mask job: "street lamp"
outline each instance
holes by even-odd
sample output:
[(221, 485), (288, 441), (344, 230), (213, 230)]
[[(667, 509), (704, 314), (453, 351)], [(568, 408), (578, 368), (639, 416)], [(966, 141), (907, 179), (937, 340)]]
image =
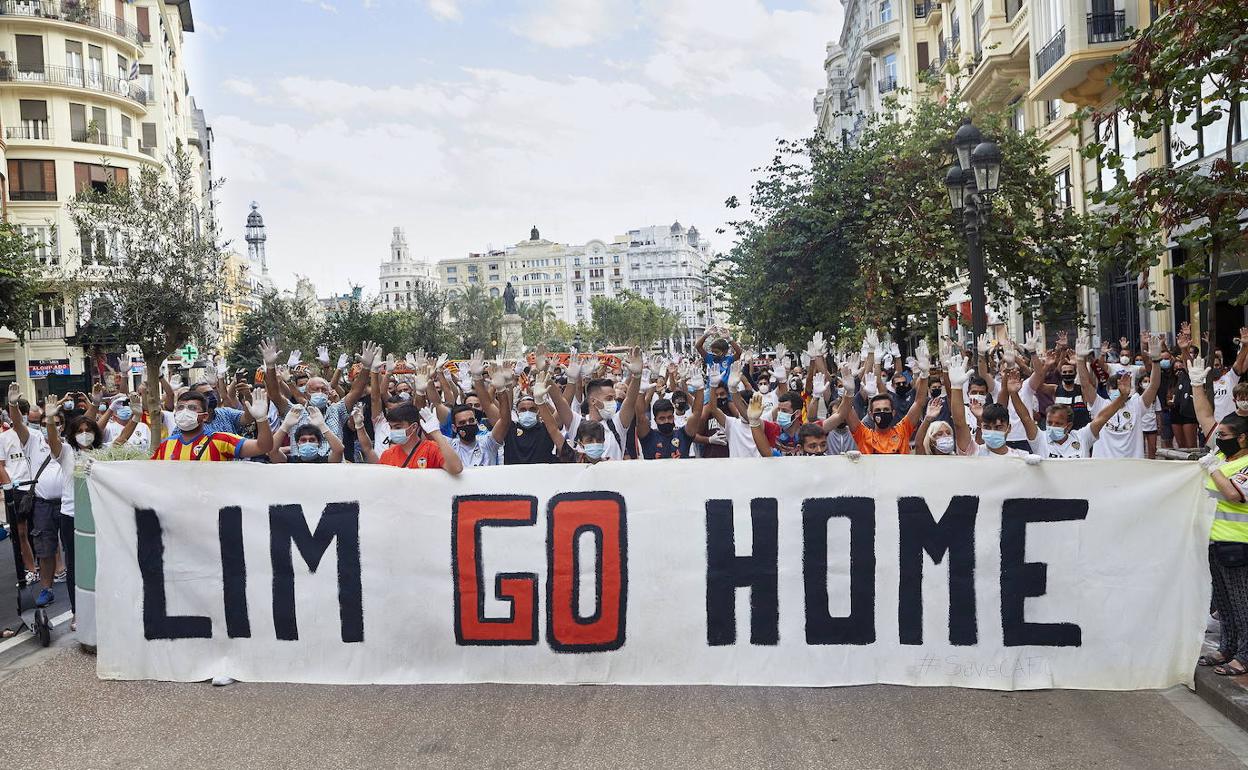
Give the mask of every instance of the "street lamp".
[(981, 229), (987, 224), (987, 215), (991, 208), (991, 196), (998, 190), (1002, 155), (999, 145), (990, 140), (984, 140), (981, 132), (967, 117), (952, 138), (957, 160), (946, 172), (945, 182), (952, 210), (962, 213), (968, 253), (970, 293), (972, 306), (973, 356), (977, 357), (978, 349), (974, 342), (986, 332), (985, 271), (982, 252)]

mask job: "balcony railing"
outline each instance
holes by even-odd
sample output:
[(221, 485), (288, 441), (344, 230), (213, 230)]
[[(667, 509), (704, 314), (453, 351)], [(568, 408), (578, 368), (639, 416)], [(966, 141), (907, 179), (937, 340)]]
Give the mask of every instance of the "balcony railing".
[(127, 148), (127, 138), (122, 136), (112, 135), (97, 131), (93, 131), (89, 130), (78, 130), (71, 132), (71, 140), (75, 142), (87, 143), (100, 145), (123, 149)]
[(28, 121), (21, 126), (10, 126), (5, 128), (5, 140), (51, 140), (52, 136), (50, 125), (47, 121)]
[(1064, 56), (1066, 48), (1066, 31), (1064, 26), (1040, 51), (1036, 56), (1036, 63), (1037, 77), (1042, 76), (1059, 60)]
[(1108, 13), (1087, 13), (1087, 21), (1088, 43), (1093, 44), (1127, 40), (1125, 15), (1125, 11), (1120, 10)]
[(885, 78), (878, 81), (878, 90), (880, 94), (885, 94), (896, 90), (897, 86), (897, 82), (896, 78)]
[(66, 337), (64, 326), (50, 326), (48, 327), (38, 327), (30, 329), (26, 334), (27, 340), (53, 340), (62, 339)]
[(141, 144), (140, 144), (138, 149), (141, 153), (153, 158), (157, 157), (156, 156), (156, 149), (153, 147)]
[(951, 45), (956, 48), (960, 42), (960, 19), (954, 19), (952, 24), (951, 33)]
[(145, 42), (144, 37), (136, 26), (117, 17), (102, 13), (95, 9), (90, 8), (81, 0), (0, 0), (0, 15), (21, 16), (57, 20), (89, 26), (124, 38), (140, 46)]
[(925, 0), (925, 2), (916, 3), (915, 8), (915, 17), (921, 19), (926, 18), (929, 16), (931, 9), (931, 0)]
[(10, 199), (14, 201), (40, 202), (53, 201), (57, 200), (55, 192), (35, 191), (20, 191), (10, 190)]
[(82, 69), (50, 65), (28, 64), (15, 66), (11, 61), (0, 61), (0, 82), (14, 82), (37, 83), (59, 86), (66, 86), (123, 97), (141, 105), (147, 105), (147, 95), (144, 90), (130, 81)]

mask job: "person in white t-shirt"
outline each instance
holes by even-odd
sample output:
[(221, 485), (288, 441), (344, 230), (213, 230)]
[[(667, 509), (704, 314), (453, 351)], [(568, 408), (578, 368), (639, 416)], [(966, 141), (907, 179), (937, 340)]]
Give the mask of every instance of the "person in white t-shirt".
[(1241, 327), (1239, 336), (1240, 346), (1237, 356), (1231, 367), (1224, 370), (1220, 368), (1220, 358), (1216, 361), (1212, 371), (1214, 378), (1212, 385), (1214, 413), (1215, 421), (1219, 421), (1236, 410), (1234, 388), (1248, 371), (1248, 327)]
[(1106, 423), (1094, 445), (1092, 457), (1097, 458), (1146, 458), (1143, 419), (1146, 411), (1152, 410), (1156, 400), (1161, 378), (1160, 370), (1161, 338), (1157, 335), (1149, 335), (1149, 351), (1145, 360), (1149, 371), (1149, 386), (1141, 393), (1136, 393), (1130, 373), (1124, 371), (1111, 386), (1108, 400), (1098, 397), (1091, 410), (1098, 414), (1108, 406), (1115, 405), (1116, 410)]
[[(1074, 410), (1069, 404), (1052, 404), (1046, 412), (1046, 430), (1039, 434), (1036, 444), (1036, 453), (1050, 459), (1074, 459), (1091, 457), (1093, 445), (1107, 422), (1118, 410), (1121, 404), (1112, 401), (1111, 404), (1094, 417), (1090, 423), (1082, 428), (1074, 429)], [(1119, 394), (1123, 404), (1126, 400), (1126, 396)]]
[(111, 400), (109, 407), (100, 418), (99, 424), (102, 429), (103, 445), (126, 445), (144, 450), (150, 450), (150, 428), (141, 422), (139, 413), (135, 413), (130, 403), (142, 403), (136, 394), (120, 394)]
[[(1011, 426), (1011, 414), (1004, 404), (996, 403), (985, 404), (982, 408), (972, 404), (978, 423), (980, 437), (977, 441), (969, 429), (960, 405), (962, 373), (956, 370), (962, 365), (955, 360), (949, 364), (951, 391), (951, 396), (954, 402), (951, 411), (958, 446), (966, 453), (968, 447), (974, 448), (973, 454), (980, 457), (1001, 456), (1021, 457), (1030, 465), (1039, 464), (1043, 459), (1039, 454), (1007, 445)], [(1034, 446), (1038, 436), (1038, 429), (1029, 409), (1022, 400), (1021, 395), (1024, 384), (1018, 369), (1010, 369), (1003, 374), (1002, 389), (1013, 405), (1023, 425), (1023, 434), (1030, 446)]]
[[(6, 424), (0, 435), (0, 484), (10, 515), (7, 520), (15, 522), (13, 536), (18, 539), (25, 576), (24, 583), (28, 586), (38, 580), (38, 568), (28, 535), (28, 522), (16, 515), (21, 501), (29, 494), (33, 475), (30, 469), (23, 444), (12, 424)], [(22, 400), (9, 403), (12, 423), (20, 422), (30, 431), (27, 420), (30, 410), (29, 402)]]

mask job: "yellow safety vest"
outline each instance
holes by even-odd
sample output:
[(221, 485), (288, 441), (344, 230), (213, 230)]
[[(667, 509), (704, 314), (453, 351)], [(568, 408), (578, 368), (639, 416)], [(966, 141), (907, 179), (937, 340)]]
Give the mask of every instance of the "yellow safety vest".
[[(1215, 516), (1210, 534), (1210, 541), (1248, 542), (1248, 503), (1234, 502), (1225, 499), (1210, 476), (1206, 481), (1206, 488), (1211, 496), (1217, 501)], [(1234, 483), (1238, 481), (1240, 485), (1248, 486), (1248, 455), (1239, 459), (1227, 462), (1214, 471), (1223, 475)]]

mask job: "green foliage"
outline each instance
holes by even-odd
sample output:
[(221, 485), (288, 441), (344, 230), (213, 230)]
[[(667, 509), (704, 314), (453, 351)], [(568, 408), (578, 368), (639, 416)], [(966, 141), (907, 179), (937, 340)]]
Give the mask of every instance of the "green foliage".
[(275, 339), (281, 351), (301, 350), (305, 360), (313, 360), (316, 346), (324, 341), (320, 320), (303, 303), (281, 297), (273, 292), (261, 298), (257, 307), (246, 314), (240, 322), (240, 331), (232, 349), (226, 356), (232, 366), (250, 371), (260, 367), (263, 363), (259, 350), (260, 343), (266, 339)]
[[(1165, 244), (1158, 239), (1165, 234), (1187, 250), (1190, 259), (1172, 270), (1186, 278), (1204, 279), (1208, 290), (1197, 289), (1187, 297), (1191, 302), (1219, 300), (1218, 277), (1223, 265), (1237, 263), (1248, 257), (1248, 239), (1238, 220), (1240, 211), (1248, 207), (1248, 163), (1234, 161), (1232, 154), (1234, 122), (1229, 104), (1248, 102), (1248, 4), (1223, 0), (1187, 0), (1169, 3), (1163, 14), (1147, 28), (1137, 32), (1133, 46), (1116, 56), (1109, 82), (1119, 93), (1115, 107), (1134, 130), (1138, 151), (1128, 156), (1102, 142), (1087, 143), (1082, 151), (1088, 159), (1099, 159), (1116, 173), (1114, 189), (1093, 195), (1093, 202), (1105, 205), (1103, 246), (1116, 252), (1122, 267), (1140, 273), (1157, 264)], [(1167, 126), (1187, 123), (1206, 128), (1225, 119), (1224, 153), (1207, 163), (1193, 164), (1198, 148), (1178, 145), (1174, 149), (1174, 166), (1167, 165), (1152, 146), (1165, 140)], [(1087, 109), (1079, 115), (1081, 123), (1093, 123), (1105, 117)], [(1129, 180), (1126, 171), (1133, 163), (1153, 166)], [(1229, 299), (1234, 304), (1248, 304), (1248, 292)], [(1209, 314), (1210, 337), (1217, 339), (1214, 313)]]
[[(784, 342), (796, 347), (816, 330), (842, 335), (870, 326), (893, 328), (897, 333), (912, 325), (932, 326), (952, 287), (965, 280), (967, 261), (962, 215), (951, 210), (943, 177), (953, 158), (950, 141), (964, 115), (956, 92), (943, 103), (922, 99), (904, 114), (872, 117), (855, 146), (847, 148), (819, 137), (803, 141), (779, 141), (777, 153), (753, 187), (747, 217), (729, 224), (737, 234), (735, 247), (717, 262), (714, 284), (719, 297), (727, 303), (732, 319), (762, 344)], [(972, 116), (977, 126), (1000, 145), (1003, 155), (1000, 187), (982, 235), (990, 302), (1002, 309), (1012, 298), (1039, 317), (1059, 316), (1074, 310), (1078, 287), (1096, 280), (1096, 267), (1087, 237), (1088, 221), (1056, 205), (1044, 144), (1033, 132), (1019, 134), (1010, 128), (1007, 114), (977, 111)], [(741, 206), (735, 197), (728, 200), (729, 207)]]
[(489, 297), (483, 288), (474, 285), (469, 287), (464, 293), (453, 296), (450, 300), (451, 330), (459, 343), (459, 353), (466, 357), (477, 349), (484, 350), (487, 357), (493, 357), (501, 343), (501, 330), (504, 307), (502, 299)]
[(523, 338), (526, 346), (533, 346), (539, 343), (548, 341), (559, 318), (549, 300), (540, 299), (534, 302), (525, 302), (518, 305), (517, 310), (519, 315), (524, 319)]
[(593, 341), (598, 343), (636, 345), (645, 348), (678, 332), (682, 323), (678, 315), (635, 293), (624, 290), (616, 298), (594, 297), (590, 300), (593, 320)]
[(450, 331), (442, 321), (447, 305), (447, 295), (442, 291), (420, 283), (411, 290), (412, 300), (405, 309), (387, 311), (377, 309), (376, 302), (353, 300), (344, 307), (330, 311), (325, 317), (323, 339), (336, 350), (357, 351), (366, 339), (376, 342), (386, 351), (405, 352), (421, 349), (429, 351), (449, 351), (457, 345)]
[(23, 340), (31, 325), (31, 316), (37, 305), (39, 295), (47, 286), (42, 263), (36, 258), (34, 250), (36, 244), (7, 222), (0, 222), (0, 327), (6, 327)]

